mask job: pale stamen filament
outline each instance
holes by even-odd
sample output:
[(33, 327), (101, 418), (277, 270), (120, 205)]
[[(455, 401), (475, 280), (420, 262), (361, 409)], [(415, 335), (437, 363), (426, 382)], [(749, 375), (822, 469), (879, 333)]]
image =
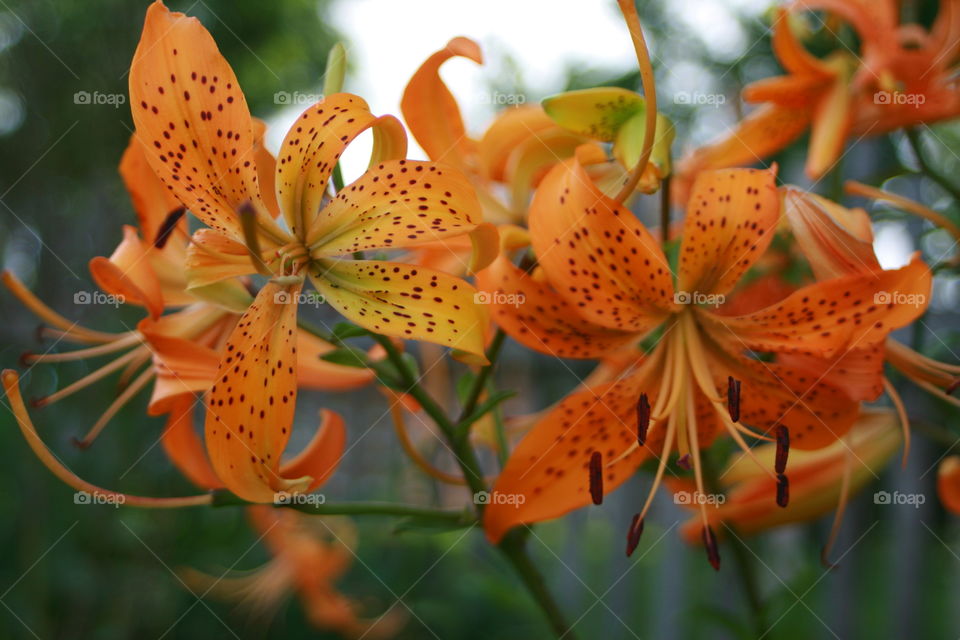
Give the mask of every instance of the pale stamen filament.
[(98, 346), (61, 353), (39, 354), (27, 353), (23, 359), (28, 363), (54, 363), (81, 360), (109, 354), (137, 344), (142, 340), (138, 333), (132, 333), (126, 336)]
[(902, 467), (906, 469), (907, 461), (911, 446), (911, 442), (910, 421), (904, 404), (900, 395), (888, 378), (884, 377), (883, 382), (884, 388), (897, 412), (904, 441), (904, 447), (902, 459)]
[(156, 372), (153, 367), (148, 367), (114, 400), (97, 421), (83, 439), (78, 442), (78, 446), (85, 448), (91, 445), (107, 424), (117, 413), (128, 402), (155, 377)]
[(45, 397), (39, 399), (34, 403), (38, 406), (47, 406), (56, 402), (102, 379), (111, 373), (120, 369), (132, 361), (141, 356), (143, 352), (147, 351), (147, 347), (143, 347), (133, 350), (78, 380), (64, 388)]
[[(844, 452), (843, 473), (841, 484), (840, 496), (828, 539), (821, 552), (821, 562), (824, 566), (832, 568), (836, 566), (828, 560), (830, 553), (838, 537), (840, 529), (848, 503), (851, 484), (853, 464), (854, 464), (852, 448), (853, 442), (845, 442)], [(841, 441), (848, 440), (842, 437)]]

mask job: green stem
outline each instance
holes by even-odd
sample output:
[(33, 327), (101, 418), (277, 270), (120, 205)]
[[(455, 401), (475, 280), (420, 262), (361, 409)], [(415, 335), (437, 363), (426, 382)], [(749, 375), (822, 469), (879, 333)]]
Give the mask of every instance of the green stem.
[[(423, 389), (407, 367), (400, 352), (388, 337), (373, 333), (373, 338), (384, 348), (388, 359), (398, 371), (406, 392), (412, 396), (443, 432), (453, 451), (454, 456), (469, 487), (475, 493), (488, 490), (477, 457), (468, 437), (458, 437), (461, 424), (452, 422), (435, 400)], [(514, 530), (505, 537), (498, 547), (507, 558), (546, 617), (558, 637), (573, 638), (558, 606), (546, 586), (545, 582), (527, 554), (524, 542), (525, 532)], [(494, 366), (502, 341), (495, 339), (488, 352), (489, 363), (485, 369)], [(482, 518), (484, 504), (477, 503), (476, 508), (477, 516)]]
[(459, 421), (462, 421), (473, 413), (477, 406), (477, 404), (486, 387), (486, 383), (493, 371), (497, 358), (505, 340), (506, 335), (503, 330), (498, 328), (490, 345), (487, 350), (486, 355), (488, 364), (481, 368), (474, 381), (465, 401), (461, 412)]
[[(401, 504), (378, 502), (304, 503), (276, 503), (276, 506), (286, 507), (313, 515), (345, 515), (349, 516), (368, 515), (375, 515), (405, 517), (413, 517), (447, 523), (456, 523), (468, 525), (475, 521), (474, 517), (467, 511), (444, 510)], [(212, 507), (234, 506), (249, 506), (253, 504), (225, 490), (215, 490), (213, 494)]]
[(671, 176), (669, 175), (662, 180), (661, 185), (660, 217), (661, 233), (661, 244), (666, 245), (669, 240), (670, 235), (671, 215)]
[(730, 536), (729, 545), (733, 553), (733, 557), (738, 569), (738, 575), (751, 612), (751, 617), (757, 637), (771, 637), (765, 621), (764, 606), (756, 576), (755, 566), (751, 559), (749, 551), (736, 530), (731, 528), (729, 532)]
[(919, 132), (915, 129), (905, 129), (905, 134), (917, 161), (923, 174), (936, 183), (950, 195), (956, 203), (960, 204), (960, 190), (928, 163), (923, 153)]
[[(771, 637), (765, 621), (764, 605), (761, 595), (754, 564), (751, 559), (751, 553), (736, 530), (727, 524), (729, 544), (748, 606), (753, 627), (758, 637)], [(701, 466), (705, 487), (711, 494), (718, 494), (722, 493), (717, 473), (708, 455), (704, 455), (701, 460)]]
[(552, 629), (558, 638), (575, 639), (570, 627), (559, 607), (547, 588), (545, 580), (528, 555), (526, 548), (527, 530), (517, 528), (508, 533), (500, 543), (499, 547), (521, 579), (529, 592), (545, 614)]
[[(456, 437), (457, 425), (452, 422), (438, 403), (422, 387), (409, 370), (400, 352), (388, 337), (377, 334), (372, 334), (375, 341), (383, 347), (389, 360), (399, 372), (403, 391), (417, 400), (423, 410), (437, 425), (450, 443), (453, 453), (467, 483), (473, 493), (483, 492), (487, 489), (480, 466), (469, 440)], [(483, 504), (476, 504), (478, 515), (482, 514)]]

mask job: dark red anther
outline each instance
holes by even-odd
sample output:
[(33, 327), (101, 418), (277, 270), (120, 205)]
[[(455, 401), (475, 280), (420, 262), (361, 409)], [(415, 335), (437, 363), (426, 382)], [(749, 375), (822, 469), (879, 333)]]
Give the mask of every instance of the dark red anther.
[(677, 461), (677, 465), (681, 468), (685, 470), (691, 470), (690, 454), (686, 453), (679, 457)]
[(153, 243), (155, 248), (162, 249), (165, 245), (176, 226), (185, 213), (186, 210), (183, 206), (170, 212), (159, 227)]
[(30, 351), (24, 351), (19, 358), (19, 362), (20, 366), (25, 367), (29, 366), (31, 363), (31, 359), (35, 354)]
[(950, 395), (960, 387), (960, 377), (957, 377), (951, 384), (945, 388), (945, 394)]
[(789, 482), (787, 476), (782, 473), (777, 473), (777, 480), (776, 501), (778, 505), (783, 508), (787, 507), (789, 502)]
[(594, 451), (591, 456), (589, 466), (589, 473), (590, 491), (593, 503), (599, 506), (603, 501), (603, 479), (602, 454), (598, 451)]
[(789, 429), (785, 426), (781, 425), (776, 428), (776, 444), (775, 467), (775, 473), (780, 474), (785, 473), (786, 466), (789, 452), (790, 444)]
[(651, 410), (648, 397), (646, 393), (641, 393), (636, 407), (637, 417), (637, 442), (642, 447), (645, 443), (650, 422)]
[(708, 559), (712, 567), (718, 572), (720, 568), (720, 557), (719, 550), (715, 534), (709, 525), (705, 525), (702, 530), (702, 539), (707, 552)]
[(633, 518), (627, 534), (627, 542), (626, 553), (627, 557), (630, 557), (637, 547), (644, 529), (644, 520), (639, 512), (633, 516)]
[(741, 383), (742, 382), (728, 375), (727, 407), (730, 417), (733, 422), (739, 422), (740, 418), (740, 397)]

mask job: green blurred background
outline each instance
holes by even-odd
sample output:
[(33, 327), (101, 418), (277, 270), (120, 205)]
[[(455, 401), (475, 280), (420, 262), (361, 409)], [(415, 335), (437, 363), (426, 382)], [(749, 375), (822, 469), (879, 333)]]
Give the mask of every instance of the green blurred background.
[[(148, 3), (138, 0), (0, 0), (0, 259), (56, 310), (90, 327), (118, 331), (135, 326), (142, 311), (74, 305), (75, 292), (95, 290), (85, 266), (90, 256), (109, 255), (134, 213), (115, 169), (132, 128), (127, 104), (76, 104), (76, 92), (126, 95), (126, 73)], [(333, 638), (311, 629), (295, 599), (268, 618), (254, 616), (247, 607), (194, 596), (177, 580), (175, 570), (188, 565), (218, 576), (227, 569), (250, 570), (268, 560), (239, 508), (152, 511), (73, 504), (73, 491), (53, 478), (32, 455), (7, 411), (0, 411), (0, 605), (0, 638)], [(843, 560), (833, 572), (820, 567), (819, 554), (830, 520), (777, 531), (748, 541), (767, 608), (768, 638), (957, 637), (960, 631), (957, 522), (943, 513), (934, 495), (935, 463), (945, 449), (918, 436), (907, 469), (889, 467), (882, 481), (854, 500), (837, 549)], [(650, 481), (643, 475), (596, 508), (536, 528), (529, 547), (581, 638), (753, 638), (732, 561), (715, 575), (699, 550), (686, 548), (674, 530), (685, 517), (667, 498), (658, 503), (639, 551), (629, 560), (622, 555), (624, 532)], [(339, 585), (373, 617), (395, 607), (407, 616), (401, 638), (547, 638), (548, 630), (509, 568), (476, 530), (438, 534), (396, 533), (389, 519), (359, 520), (358, 560)], [(663, 108), (679, 126), (676, 153), (714, 136), (738, 116), (738, 89), (748, 81), (778, 72), (770, 50), (762, 2), (639, 2), (653, 45)], [(269, 119), (277, 110), (275, 91), (317, 91), (328, 47), (357, 34), (337, 33), (331, 22), (338, 0), (200, 0), (168, 3), (201, 19), (234, 67), (255, 115)], [(32, 414), (44, 439), (78, 475), (104, 486), (147, 495), (182, 495), (193, 490), (171, 467), (155, 443), (164, 421), (145, 416), (146, 396), (131, 403), (86, 452), (72, 447), (116, 394), (111, 380)], [(305, 394), (297, 416), (303, 438), (321, 405), (344, 412), (356, 446), (324, 492), (330, 501), (371, 499), (460, 506), (470, 497), (419, 477), (404, 457), (376, 392)], [(844, 175), (870, 181), (897, 174), (897, 189), (958, 215), (934, 185), (914, 175), (915, 161), (899, 136), (861, 142), (844, 160)], [(565, 394), (590, 367), (571, 361), (567, 367), (509, 344), (500, 386), (522, 391), (511, 412), (543, 407)], [(911, 340), (946, 361), (958, 361), (956, 276), (942, 273), (937, 285), (937, 303)], [(5, 291), (0, 292), (0, 366), (18, 367), (21, 352), (51, 348), (35, 339), (36, 320)], [(614, 83), (637, 88), (630, 50), (624, 50), (620, 67), (599, 69), (589, 58), (568, 66), (566, 88)], [(32, 367), (23, 380), (26, 397), (45, 395), (93, 369), (84, 362)], [(881, 234), (934, 254), (943, 241), (916, 222), (881, 211)], [(930, 154), (947, 175), (957, 175), (957, 129), (945, 124), (923, 135)], [(483, 77), (490, 91), (521, 93), (531, 102), (544, 96), (526, 92), (522, 67), (509, 74), (510, 42), (502, 43), (500, 72)], [(912, 413), (957, 434), (956, 411), (904, 389)], [(732, 51), (711, 35), (709, 18), (718, 7), (735, 21), (740, 35)], [(874, 505), (871, 493), (882, 488), (925, 495), (922, 507)], [(675, 96), (694, 89), (726, 95), (722, 108), (689, 106)], [(781, 176), (801, 183), (802, 143), (780, 156)], [(457, 2), (466, 11), (498, 12), (509, 21), (509, 2)], [(907, 2), (921, 21), (929, 21), (937, 2)], [(613, 2), (580, 3), (580, 11), (616, 12)], [(420, 443), (446, 465), (442, 450), (423, 432)], [(550, 3), (543, 2), (546, 21), (577, 21), (576, 13), (549, 15)], [(411, 1), (410, 21), (430, 18)], [(641, 202), (641, 215), (652, 215), (657, 202)], [(437, 46), (458, 33), (435, 33)], [(837, 186), (828, 180), (816, 189), (829, 193)], [(466, 17), (460, 33), (471, 36)], [(707, 28), (694, 28), (697, 15)]]

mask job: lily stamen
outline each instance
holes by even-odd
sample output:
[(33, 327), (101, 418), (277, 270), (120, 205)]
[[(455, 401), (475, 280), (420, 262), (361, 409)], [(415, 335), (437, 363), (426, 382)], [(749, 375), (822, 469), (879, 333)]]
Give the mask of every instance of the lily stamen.
[(788, 458), (789, 452), (790, 441), (788, 428), (783, 425), (779, 425), (776, 429), (776, 441), (775, 464), (775, 470), (777, 474), (784, 474)]
[(730, 419), (735, 423), (739, 422), (740, 418), (740, 399), (741, 381), (737, 380), (732, 376), (728, 376), (728, 382), (727, 403)]
[(637, 441), (639, 446), (643, 446), (646, 440), (650, 424), (651, 417), (650, 413), (651, 409), (648, 397), (646, 393), (641, 393), (637, 406)]
[(591, 497), (594, 504), (598, 505), (602, 504), (604, 495), (603, 492), (603, 477), (602, 454), (598, 451), (594, 451), (591, 456), (589, 467), (589, 481)]
[(69, 385), (47, 396), (37, 398), (32, 401), (33, 406), (38, 407), (48, 406), (87, 387), (126, 365), (144, 354), (150, 354), (145, 346), (131, 351)]
[(644, 529), (644, 520), (641, 514), (637, 513), (633, 517), (627, 533), (627, 540), (626, 553), (627, 557), (630, 557), (637, 547)]

